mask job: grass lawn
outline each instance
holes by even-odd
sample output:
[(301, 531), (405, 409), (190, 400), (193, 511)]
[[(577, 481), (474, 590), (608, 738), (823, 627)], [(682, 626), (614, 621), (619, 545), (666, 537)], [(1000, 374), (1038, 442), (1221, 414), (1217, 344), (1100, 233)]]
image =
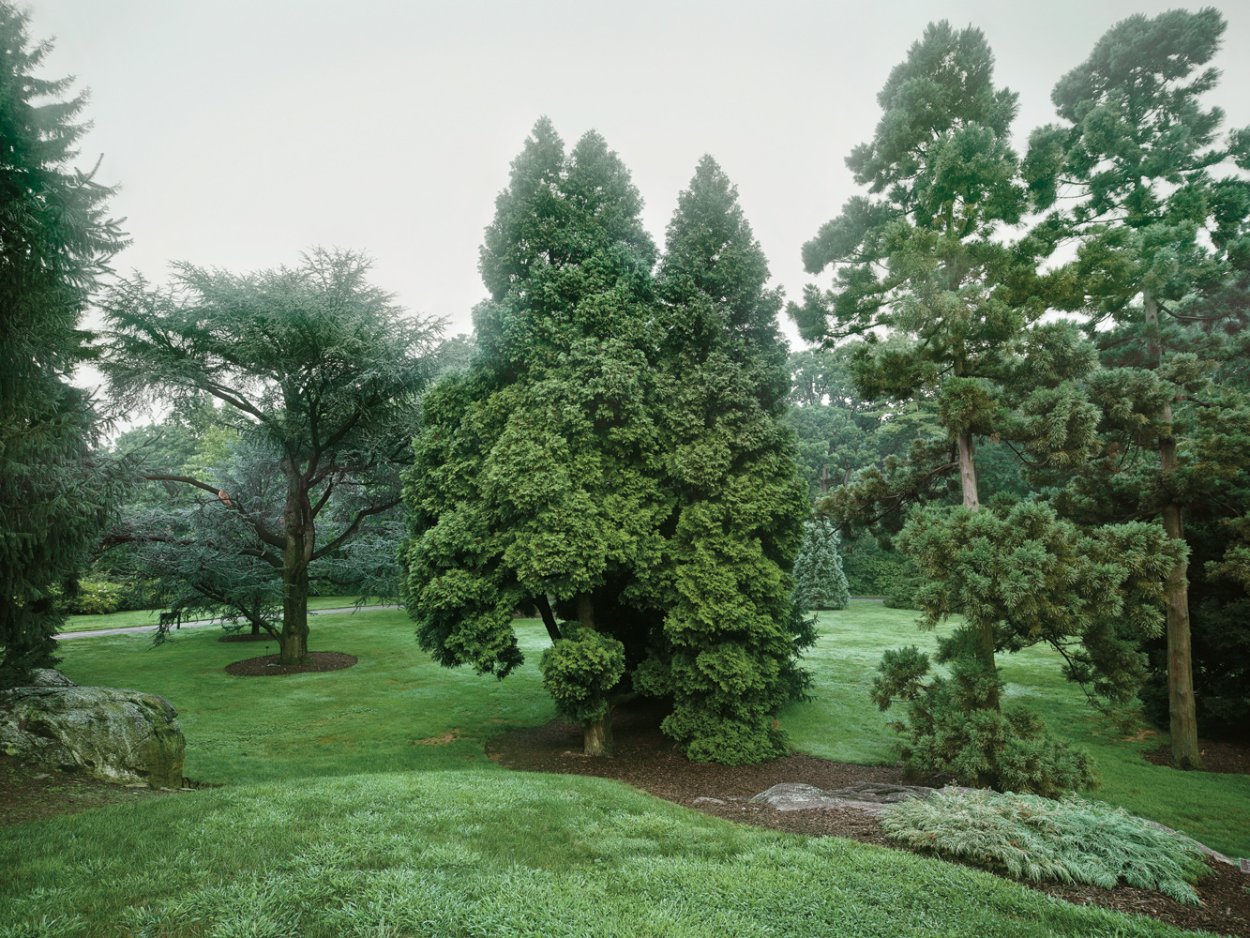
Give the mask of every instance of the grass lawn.
[[(101, 615), (78, 615), (68, 617), (62, 632), (73, 632), (149, 625), (156, 626), (161, 609), (133, 610)], [(309, 598), (309, 609), (314, 610), (343, 608), (353, 606), (359, 598), (355, 596), (317, 596)]]
[[(437, 667), (415, 646), (411, 624), (400, 611), (321, 616), (312, 624), (311, 647), (356, 654), (361, 663), (346, 671), (275, 678), (235, 678), (223, 673), (225, 663), (266, 651), (266, 642), (243, 646), (218, 643), (216, 629), (185, 632), (157, 650), (141, 635), (89, 639), (63, 645), (63, 670), (78, 682), (133, 687), (165, 694), (177, 705), (188, 740), (187, 775), (227, 786), (0, 829), (0, 936), (193, 935), (235, 936), (446, 935), (772, 935), (1177, 935), (1157, 922), (1060, 903), (1001, 879), (950, 864), (836, 839), (807, 839), (728, 824), (599, 779), (520, 774), (497, 767), (483, 756), (482, 741), (510, 725), (544, 723), (554, 711), (539, 682), (535, 662), (547, 639), (539, 623), (521, 624), (526, 664), (504, 682)], [(882, 647), (932, 638), (914, 631), (910, 615), (864, 603), (823, 618), (824, 637), (810, 660), (818, 699), (788, 709), (783, 718), (798, 748), (847, 761), (888, 761), (892, 743), (864, 690)], [(1162, 810), (1200, 812), (1186, 829), (1227, 850), (1246, 837), (1248, 792), (1240, 777), (1184, 775), (1145, 765), (1136, 775), (1136, 748), (1100, 732), (1068, 689), (1051, 680), (1046, 656), (1032, 655), (1009, 667), (1013, 693), (1033, 695), (1049, 720), (1095, 750), (1107, 785), (1098, 795), (1127, 804), (1135, 797)], [(1169, 794), (1195, 784), (1211, 786), (1182, 804)]]

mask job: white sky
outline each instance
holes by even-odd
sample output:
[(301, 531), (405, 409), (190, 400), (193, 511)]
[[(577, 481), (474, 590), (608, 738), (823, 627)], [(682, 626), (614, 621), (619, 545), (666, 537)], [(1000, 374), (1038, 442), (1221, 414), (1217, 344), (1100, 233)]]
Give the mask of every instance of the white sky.
[[(799, 248), (856, 190), (842, 161), (854, 145), (869, 138), (879, 117), (875, 94), (929, 20), (982, 27), (997, 57), (999, 81), (1020, 93), (1019, 145), (1034, 126), (1053, 119), (1049, 90), (1064, 72), (1083, 61), (1106, 28), (1133, 12), (1155, 13), (1179, 4), (1114, 0), (895, 2), (654, 2), (297, 0), (39, 0), (32, 9), (32, 38), (56, 37), (46, 75), (72, 74), (92, 92), (87, 115), (96, 125), (82, 147), (82, 165), (104, 156), (99, 180), (123, 187), (111, 204), (134, 240), (114, 266), (164, 280), (171, 259), (244, 271), (295, 262), (301, 250), (317, 244), (364, 250), (376, 260), (374, 279), (410, 309), (448, 318), (450, 334), (469, 330), (469, 309), (485, 295), (477, 271), (478, 247), (512, 160), (538, 115), (549, 115), (569, 146), (588, 128), (598, 129), (623, 159), (646, 201), (645, 222), (662, 246), (664, 227), (701, 154), (711, 153), (736, 183), (747, 215), (787, 296), (798, 298), (806, 278)], [(1227, 111), (1227, 127), (1250, 125), (1250, 5), (1218, 2), (1230, 24), (1217, 63), (1225, 77), (1212, 99)]]

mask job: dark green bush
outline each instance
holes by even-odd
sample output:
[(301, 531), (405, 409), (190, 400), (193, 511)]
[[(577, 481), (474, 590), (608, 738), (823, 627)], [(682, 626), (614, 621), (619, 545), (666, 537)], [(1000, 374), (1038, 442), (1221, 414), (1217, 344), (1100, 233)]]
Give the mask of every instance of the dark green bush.
[(939, 792), (927, 799), (916, 799), (889, 806), (881, 821), (889, 841), (973, 864), (1023, 880), (1086, 883), (1110, 889), (1121, 883), (1162, 893), (1188, 905), (1199, 903), (1192, 885), (1206, 870), (1199, 845), (1184, 836), (1156, 828), (1118, 808), (1069, 796), (1059, 801), (1019, 794), (981, 792)]
[(1031, 792), (1048, 796), (1096, 785), (1093, 762), (1089, 755), (1051, 736), (1040, 719), (1021, 707), (996, 708), (988, 705), (999, 679), (982, 671), (965, 656), (950, 654), (955, 643), (948, 638), (939, 659), (950, 665), (950, 678), (930, 674), (929, 658), (914, 647), (885, 652), (872, 688), (873, 699), (883, 711), (897, 699), (906, 702), (907, 720), (893, 725), (904, 736), (902, 755), (905, 769), (911, 776), (1003, 791)]
[(563, 637), (544, 652), (540, 664), (544, 687), (553, 698), (559, 713), (569, 719), (584, 724), (601, 719), (607, 714), (609, 693), (619, 682), (625, 671), (624, 645), (613, 637), (588, 629), (565, 625)]

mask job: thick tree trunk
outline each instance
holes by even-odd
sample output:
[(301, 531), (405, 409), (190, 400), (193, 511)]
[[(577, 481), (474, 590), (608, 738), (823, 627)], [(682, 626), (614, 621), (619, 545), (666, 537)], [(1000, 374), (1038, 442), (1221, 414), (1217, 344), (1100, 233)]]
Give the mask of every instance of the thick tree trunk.
[[(583, 750), (585, 755), (597, 757), (610, 756), (613, 750), (613, 742), (611, 725), (612, 709), (611, 704), (603, 718), (585, 724), (583, 730)], [(577, 612), (580, 627), (594, 630), (596, 627), (592, 593), (582, 593), (577, 598)]]
[(613, 755), (613, 740), (611, 723), (612, 709), (610, 704), (606, 715), (599, 720), (588, 723), (584, 728), (584, 752), (585, 756), (602, 757)]
[[(1192, 674), (1192, 656), (1188, 588), (1188, 563), (1183, 558), (1169, 571), (1165, 595), (1167, 631), (1169, 708), (1172, 763), (1179, 768), (1197, 768), (1201, 765)], [(1169, 401), (1158, 416), (1164, 429), (1158, 442), (1164, 487), (1179, 465), (1176, 441), (1173, 432), (1173, 410)], [(1157, 365), (1163, 365), (1158, 305), (1147, 291), (1143, 297), (1151, 351)], [(1163, 525), (1168, 536), (1184, 544), (1182, 509), (1179, 504), (1170, 502), (1162, 507)]]
[(303, 494), (298, 473), (288, 467), (288, 495), (284, 515), (285, 545), (283, 559), (283, 622), (279, 660), (280, 664), (300, 664), (308, 657), (308, 622), (307, 609), (309, 592), (307, 531), (304, 522)]
[[(957, 436), (958, 457), (963, 506), (971, 511), (978, 511), (980, 507), (977, 475), (975, 461), (975, 446), (972, 433), (965, 429)], [(995, 637), (993, 623), (980, 623), (976, 628), (976, 655), (981, 664), (992, 677), (997, 677), (995, 654)], [(988, 692), (988, 705), (995, 710), (1000, 706), (999, 691), (996, 682)]]

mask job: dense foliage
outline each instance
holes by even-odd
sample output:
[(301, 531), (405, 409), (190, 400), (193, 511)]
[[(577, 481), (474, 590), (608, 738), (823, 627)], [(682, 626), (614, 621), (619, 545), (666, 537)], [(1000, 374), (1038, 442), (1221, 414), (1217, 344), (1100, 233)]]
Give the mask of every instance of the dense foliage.
[[(836, 283), (828, 292), (809, 286), (803, 304), (790, 309), (806, 338), (832, 342), (850, 339), (851, 370), (859, 393), (868, 400), (910, 401), (935, 419), (904, 453), (892, 453), (856, 473), (826, 498), (824, 507), (844, 526), (906, 522), (898, 544), (915, 559), (922, 581), (916, 597), (929, 625), (958, 613), (963, 621), (941, 652), (954, 673), (956, 694), (941, 677), (921, 686), (918, 674), (887, 658), (876, 696), (884, 708), (897, 692), (911, 701), (908, 751), (913, 768), (977, 782), (1045, 790), (1083, 783), (1090, 773), (1045, 740), (1040, 723), (1002, 711), (995, 654), (1045, 641), (1065, 654), (1070, 675), (1116, 697), (1132, 694), (1143, 670), (1133, 644), (1156, 629), (1162, 575), (1178, 555), (1161, 534), (1127, 524), (1086, 536), (1007, 484), (985, 505), (977, 439), (1002, 439), (1032, 468), (1060, 470), (1084, 461), (1094, 448), (1099, 409), (1088, 399), (1086, 382), (1096, 365), (1095, 349), (1070, 322), (1048, 321), (1036, 256), (1009, 237), (1030, 207), (1030, 193), (1009, 137), (1017, 96), (993, 84), (993, 58), (980, 31), (933, 24), (894, 71), (879, 96), (884, 112), (873, 141), (855, 149), (846, 162), (870, 194), (856, 197), (804, 247), (804, 262), (813, 274), (832, 267)], [(962, 505), (950, 505), (950, 477), (957, 476)], [(1017, 770), (1019, 748), (1029, 751), (1028, 771)], [(922, 511), (906, 512), (916, 502), (931, 503)], [(1103, 591), (1094, 600), (1084, 591), (1094, 586)]]
[(85, 93), (70, 95), (71, 79), (49, 80), (37, 74), (52, 45), (31, 42), (27, 33), (28, 16), (5, 0), (0, 3), (0, 683), (17, 680), (30, 668), (54, 663), (54, 635), (63, 619), (55, 604), (55, 590), (71, 584), (107, 517), (107, 507), (116, 494), (114, 477), (95, 465), (96, 417), (87, 393), (68, 382), (73, 368), (87, 357), (86, 334), (77, 328), (86, 304), (108, 261), (125, 243), (120, 231), (105, 212), (110, 190), (73, 166), (86, 124), (78, 122), (86, 101)]
[[(609, 637), (624, 648), (626, 671), (613, 694), (638, 690), (672, 697), (675, 707), (663, 726), (695, 758), (740, 762), (766, 758), (782, 750), (771, 716), (800, 682), (792, 660), (805, 631), (792, 614), (789, 576), (804, 506), (788, 433), (779, 420), (786, 391), (784, 356), (774, 321), (780, 298), (765, 289), (767, 269), (725, 177), (710, 159), (701, 163), (690, 190), (682, 195), (658, 278), (652, 274), (656, 251), (637, 218), (642, 204), (625, 168), (596, 133), (587, 134), (568, 155), (549, 121), (539, 121), (514, 165), (483, 245), (481, 267), (491, 297), (476, 310), (478, 350), (468, 370), (439, 384), (427, 398), (406, 491), (414, 533), (406, 553), (408, 602), (422, 644), (446, 665), (471, 664), (478, 672), (506, 676), (522, 661), (511, 622), (515, 608), (537, 606), (556, 645), (569, 641), (570, 625)], [(606, 706), (584, 710), (587, 752), (598, 755), (610, 747)], [(544, 657), (553, 689), (569, 685), (568, 663), (587, 657), (569, 649)]]
[(1121, 884), (1162, 893), (1180, 902), (1199, 904), (1193, 885), (1206, 871), (1204, 857), (1196, 842), (1111, 806), (1074, 797), (1055, 801), (1028, 795), (943, 791), (927, 799), (915, 799), (890, 806), (882, 817), (882, 827), (889, 841), (980, 866), (1023, 880), (1092, 884), (1110, 890)]
[(307, 599), (315, 563), (329, 563), (399, 501), (399, 469), (416, 412), (416, 394), (425, 383), (434, 325), (402, 314), (387, 294), (367, 282), (368, 262), (355, 254), (317, 250), (298, 266), (242, 276), (180, 264), (172, 289), (154, 289), (141, 279), (120, 283), (109, 292), (105, 305), (110, 330), (104, 367), (114, 396), (125, 404), (197, 401), (207, 396), (222, 404), (220, 419), (236, 438), (197, 475), (173, 466), (152, 466), (146, 478), (192, 489), (198, 499), (132, 516), (128, 539), (145, 543), (157, 573), (190, 600), (174, 597), (174, 608), (224, 606), (265, 628), (266, 610), (281, 600), (281, 660), (294, 663), (307, 657)]
[[(1102, 412), (1099, 455), (1069, 488), (1067, 510), (1086, 523), (1127, 517), (1156, 519), (1175, 543), (1192, 549), (1184, 516), (1194, 516), (1205, 551), (1212, 550), (1211, 529), (1248, 511), (1241, 482), (1248, 400), (1245, 383), (1232, 376), (1244, 368), (1245, 329), (1250, 270), (1250, 130), (1219, 138), (1220, 109), (1203, 107), (1203, 96), (1215, 86), (1219, 73), (1210, 65), (1226, 26), (1219, 11), (1208, 9), (1129, 17), (1105, 33), (1086, 61), (1059, 80), (1052, 95), (1061, 123), (1034, 132), (1026, 170), (1038, 207), (1052, 210), (1032, 234), (1032, 249), (1042, 254), (1061, 241), (1078, 244), (1077, 256), (1048, 277), (1049, 300), (1056, 306), (1080, 311), (1107, 367), (1091, 390)], [(1205, 641), (1228, 620), (1228, 604), (1245, 600), (1205, 584), (1191, 597), (1190, 576), (1208, 580), (1203, 563), (1218, 563), (1218, 548), (1192, 563), (1181, 549), (1168, 576), (1166, 666), (1173, 760), (1182, 767), (1200, 763), (1190, 627), (1196, 609)], [(1202, 664), (1215, 670), (1211, 684), (1229, 686), (1225, 666), (1207, 653)], [(1214, 429), (1221, 442), (1211, 447), (1199, 439)], [(1221, 377), (1214, 380), (1223, 362), (1238, 363)]]
[(794, 571), (795, 579), (796, 602), (801, 610), (829, 610), (845, 608), (851, 597), (839, 550), (840, 539), (836, 528), (829, 519), (823, 517), (807, 522), (804, 527), (804, 536)]

